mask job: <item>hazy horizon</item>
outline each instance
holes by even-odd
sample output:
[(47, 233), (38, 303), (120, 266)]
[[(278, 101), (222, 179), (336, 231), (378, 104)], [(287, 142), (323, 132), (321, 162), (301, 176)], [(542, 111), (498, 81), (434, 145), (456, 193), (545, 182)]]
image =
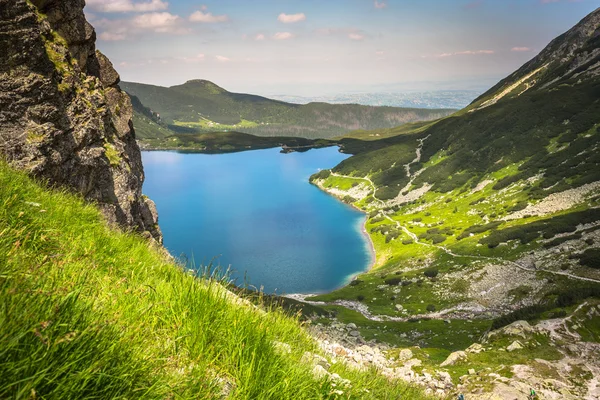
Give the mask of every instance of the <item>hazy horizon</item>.
[(598, 6), (594, 0), (516, 0), (498, 1), (484, 0), (430, 1), (318, 0), (259, 0), (250, 2), (237, 0), (209, 0), (191, 3), (183, 0), (87, 0), (86, 15), (98, 34), (97, 47), (111, 59), (123, 80), (165, 86), (181, 84), (192, 79), (207, 79), (232, 92), (248, 92), (265, 95), (283, 94), (301, 96), (359, 92), (460, 90), (483, 91), (531, 59), (554, 38), (569, 29)]

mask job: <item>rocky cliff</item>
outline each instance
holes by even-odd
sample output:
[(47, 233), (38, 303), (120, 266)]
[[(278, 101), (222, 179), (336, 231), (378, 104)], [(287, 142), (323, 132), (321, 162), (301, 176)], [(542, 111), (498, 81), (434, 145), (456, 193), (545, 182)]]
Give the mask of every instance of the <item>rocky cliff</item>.
[(157, 213), (153, 202), (143, 196), (141, 192), (144, 176), (140, 151), (136, 143), (132, 121), (132, 107), (129, 98), (118, 86), (119, 76), (108, 59), (95, 48), (95, 30), (86, 20), (83, 12), (84, 0), (0, 0), (0, 131), (0, 153), (12, 165), (48, 182), (52, 186), (67, 187), (80, 193), (89, 201), (97, 203), (110, 223), (138, 231), (161, 242), (162, 238), (157, 222)]

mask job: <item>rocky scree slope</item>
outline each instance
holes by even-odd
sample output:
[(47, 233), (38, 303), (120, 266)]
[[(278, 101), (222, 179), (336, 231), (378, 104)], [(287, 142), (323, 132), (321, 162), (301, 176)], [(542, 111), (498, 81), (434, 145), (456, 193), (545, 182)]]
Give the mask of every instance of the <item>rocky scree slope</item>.
[(3, 55), (0, 61), (0, 153), (12, 166), (26, 171), (52, 185), (66, 187), (80, 193), (89, 201), (97, 203), (110, 223), (138, 231), (161, 242), (162, 238), (157, 222), (157, 214), (153, 202), (143, 196), (141, 192), (144, 176), (139, 147), (136, 143), (132, 121), (132, 106), (129, 98), (118, 86), (119, 76), (105, 56), (95, 49), (95, 30), (85, 19), (83, 8), (85, 4), (83, 0), (0, 0), (0, 51)]

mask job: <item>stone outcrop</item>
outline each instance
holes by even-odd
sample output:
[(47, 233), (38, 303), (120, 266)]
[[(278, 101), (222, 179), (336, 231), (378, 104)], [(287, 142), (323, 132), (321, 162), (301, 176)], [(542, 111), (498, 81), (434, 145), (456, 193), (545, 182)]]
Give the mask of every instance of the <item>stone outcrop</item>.
[(0, 155), (14, 167), (21, 169), (53, 186), (65, 187), (81, 194), (86, 200), (96, 203), (111, 224), (138, 231), (161, 242), (162, 236), (157, 223), (157, 215), (155, 205), (141, 193), (144, 176), (139, 148), (136, 142), (132, 121), (132, 107), (129, 98), (118, 86), (119, 76), (108, 59), (95, 49), (95, 30), (85, 19), (83, 8), (85, 4), (82, 0), (0, 0), (0, 130)]

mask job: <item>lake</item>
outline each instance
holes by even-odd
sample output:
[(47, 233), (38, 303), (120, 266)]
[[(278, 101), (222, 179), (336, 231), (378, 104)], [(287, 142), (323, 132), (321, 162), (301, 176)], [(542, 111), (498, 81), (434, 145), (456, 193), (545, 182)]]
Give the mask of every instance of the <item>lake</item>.
[(176, 257), (183, 256), (199, 265), (211, 262), (233, 269), (232, 276), (238, 285), (248, 284), (270, 293), (315, 293), (333, 290), (347, 283), (354, 275), (367, 269), (372, 261), (370, 246), (362, 231), (365, 215), (320, 190), (308, 182), (310, 175), (321, 169), (331, 168), (348, 157), (333, 147), (300, 153), (281, 154), (279, 149), (272, 149), (213, 155), (164, 151), (142, 152), (146, 178), (143, 192), (155, 201), (159, 214), (159, 224), (164, 235), (164, 246)]

